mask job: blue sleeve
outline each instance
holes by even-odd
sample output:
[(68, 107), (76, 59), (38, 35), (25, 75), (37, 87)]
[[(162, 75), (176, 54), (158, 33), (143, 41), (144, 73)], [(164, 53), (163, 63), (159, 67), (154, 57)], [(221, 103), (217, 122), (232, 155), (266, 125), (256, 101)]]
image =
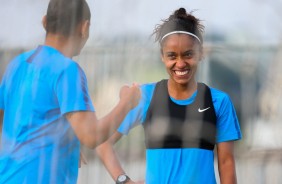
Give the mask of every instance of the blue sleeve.
[(81, 68), (77, 64), (73, 62), (62, 72), (57, 81), (56, 87), (55, 88), (62, 115), (69, 112), (78, 111), (94, 111), (94, 107), (93, 107), (91, 99), (88, 93), (87, 80), (85, 75)]
[(221, 94), (216, 96), (220, 96), (215, 100), (213, 98), (214, 102), (214, 105), (217, 117), (217, 135), (216, 139), (217, 143), (231, 141), (241, 139), (241, 134), (240, 127), (236, 113), (235, 109), (228, 95), (222, 92), (221, 93)]
[(5, 109), (4, 98), (4, 93), (5, 95), (4, 89), (5, 79), (7, 71), (7, 69), (5, 73), (4, 71), (4, 75), (2, 77), (2, 81), (0, 83), (0, 109), (4, 110)]
[(0, 83), (0, 109), (4, 110), (4, 95), (2, 83)]
[(148, 110), (155, 86), (155, 83), (151, 83), (153, 84), (147, 84), (141, 85), (140, 89), (141, 91), (141, 98), (139, 104), (133, 109), (129, 112), (121, 124), (117, 131), (121, 133), (122, 134), (127, 135), (131, 129), (143, 123), (146, 117), (147, 111)]

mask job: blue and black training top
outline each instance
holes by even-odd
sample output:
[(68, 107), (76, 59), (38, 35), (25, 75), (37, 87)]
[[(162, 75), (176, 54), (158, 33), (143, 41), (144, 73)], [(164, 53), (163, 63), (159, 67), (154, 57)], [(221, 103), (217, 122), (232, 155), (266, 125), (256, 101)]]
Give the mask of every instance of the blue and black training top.
[(202, 83), (198, 83), (197, 91), (188, 99), (178, 100), (171, 97), (168, 92), (166, 79), (156, 83), (145, 84), (141, 86), (142, 97), (137, 107), (130, 111), (117, 131), (123, 134), (127, 134), (134, 127), (138, 125), (143, 125), (145, 134), (146, 154), (146, 184), (172, 184), (170, 183), (185, 184), (189, 183), (196, 184), (212, 184), (216, 183), (214, 168), (214, 155), (213, 150), (215, 145), (222, 142), (231, 141), (241, 139), (241, 133), (239, 124), (234, 107), (228, 95), (222, 91), (209, 87)]

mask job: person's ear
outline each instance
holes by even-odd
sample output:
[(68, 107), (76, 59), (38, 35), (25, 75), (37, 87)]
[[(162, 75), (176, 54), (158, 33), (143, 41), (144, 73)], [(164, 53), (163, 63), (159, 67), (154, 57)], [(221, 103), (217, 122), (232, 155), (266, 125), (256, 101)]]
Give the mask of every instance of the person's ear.
[(88, 20), (85, 21), (84, 20), (81, 26), (81, 37), (84, 39), (89, 37), (89, 35), (90, 21)]
[(161, 59), (164, 64), (164, 56), (162, 48), (160, 50)]
[(47, 25), (47, 19), (46, 15), (44, 16), (43, 16), (42, 20), (42, 24), (46, 32), (47, 30), (46, 31)]
[(205, 55), (205, 53), (203, 47), (201, 47), (199, 60), (202, 61), (204, 59)]
[(164, 60), (163, 54), (161, 54), (161, 60), (164, 64), (165, 61)]
[(204, 54), (201, 54), (200, 59), (200, 61), (203, 61), (205, 59)]

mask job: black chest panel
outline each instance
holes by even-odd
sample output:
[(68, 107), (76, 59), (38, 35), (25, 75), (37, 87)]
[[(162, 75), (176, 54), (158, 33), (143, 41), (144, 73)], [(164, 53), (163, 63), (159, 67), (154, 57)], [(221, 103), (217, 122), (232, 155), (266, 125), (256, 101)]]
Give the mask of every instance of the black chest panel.
[(145, 132), (145, 141), (146, 147), (150, 149), (165, 148), (199, 148), (213, 150), (214, 148), (216, 136), (216, 116), (209, 87), (202, 83), (198, 83), (197, 95), (195, 101), (189, 105), (178, 105), (171, 100), (168, 93), (167, 80), (162, 80), (156, 84), (155, 90), (143, 125)]

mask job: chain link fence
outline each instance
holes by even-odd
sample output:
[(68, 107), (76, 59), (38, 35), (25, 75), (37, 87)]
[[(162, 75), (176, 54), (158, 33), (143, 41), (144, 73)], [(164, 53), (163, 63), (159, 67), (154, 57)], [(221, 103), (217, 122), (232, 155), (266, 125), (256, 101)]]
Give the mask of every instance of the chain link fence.
[[(281, 71), (282, 61), (281, 48), (277, 46), (248, 46), (221, 44), (206, 44), (206, 54), (205, 58), (200, 64), (198, 74), (198, 79), (213, 87), (217, 88), (226, 92), (230, 95), (238, 114), (243, 135), (243, 140), (236, 142), (236, 164), (238, 183), (243, 184), (247, 183), (264, 184), (282, 184), (282, 137), (280, 134), (282, 130), (281, 120), (282, 116), (282, 82)], [(146, 43), (138, 44), (139, 40), (131, 40), (131, 42), (111, 43), (101, 46), (85, 48), (80, 56), (75, 58), (84, 70), (88, 79), (88, 86), (98, 117), (102, 117), (116, 104), (120, 87), (125, 83), (129, 83), (136, 82), (141, 83), (155, 82), (167, 77), (165, 69), (160, 59), (159, 49)], [(124, 136), (116, 145), (117, 152), (127, 173), (134, 179), (143, 179), (145, 174), (145, 151), (143, 130), (141, 126), (132, 130), (128, 136)], [(78, 184), (106, 183), (114, 183), (110, 176), (95, 154), (95, 151), (83, 147), (82, 150), (86, 157), (89, 164), (80, 167)], [(0, 50), (0, 77), (2, 76), (8, 62), (15, 56), (26, 49), (14, 49), (12, 50)], [(215, 161), (215, 171), (218, 164)]]

